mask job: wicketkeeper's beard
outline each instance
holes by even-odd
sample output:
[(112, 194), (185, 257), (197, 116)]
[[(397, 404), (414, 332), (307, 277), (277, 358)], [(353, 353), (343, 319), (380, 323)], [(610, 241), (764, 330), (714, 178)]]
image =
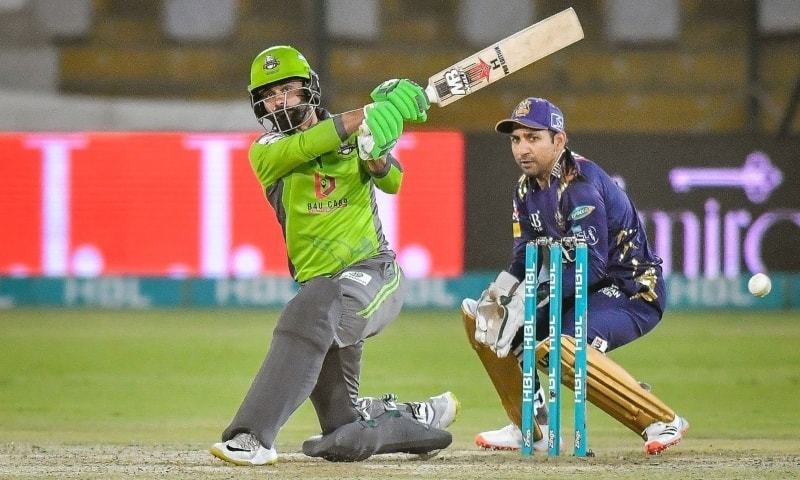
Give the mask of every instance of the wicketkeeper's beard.
[(278, 111), (267, 115), (267, 118), (272, 121), (280, 132), (288, 132), (296, 129), (309, 119), (311, 112), (312, 106), (307, 104), (302, 104), (296, 106), (278, 110)]

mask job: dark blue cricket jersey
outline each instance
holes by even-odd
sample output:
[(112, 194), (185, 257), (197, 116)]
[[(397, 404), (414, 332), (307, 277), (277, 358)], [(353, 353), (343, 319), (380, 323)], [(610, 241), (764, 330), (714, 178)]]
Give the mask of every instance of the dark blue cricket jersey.
[[(637, 297), (653, 303), (663, 312), (665, 300), (656, 294), (656, 282), (661, 276), (661, 259), (653, 254), (648, 244), (644, 227), (629, 196), (595, 163), (566, 149), (552, 173), (550, 186), (542, 190), (536, 181), (524, 175), (519, 179), (513, 202), (513, 230), (514, 238), (513, 261), (508, 271), (520, 280), (524, 278), (525, 243), (540, 237), (560, 238), (570, 236), (585, 238), (589, 251), (589, 283), (591, 292), (613, 284), (630, 297)], [(563, 264), (563, 285), (562, 294), (565, 298), (574, 296), (574, 261)], [(575, 259), (570, 251), (568, 257)]]

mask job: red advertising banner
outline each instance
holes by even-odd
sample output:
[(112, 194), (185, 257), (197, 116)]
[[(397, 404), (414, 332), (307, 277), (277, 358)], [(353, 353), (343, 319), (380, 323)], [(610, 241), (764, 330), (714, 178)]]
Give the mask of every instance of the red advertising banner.
[[(280, 228), (248, 164), (247, 150), (255, 135), (250, 133), (201, 134), (197, 133), (0, 133), (0, 172), (7, 185), (0, 197), (0, 275), (76, 275), (241, 276), (288, 274), (284, 243)], [(464, 140), (459, 132), (406, 132), (394, 152), (405, 169), (404, 183), (398, 196), (376, 193), (385, 233), (409, 277), (454, 276), (463, 273), (464, 219)]]

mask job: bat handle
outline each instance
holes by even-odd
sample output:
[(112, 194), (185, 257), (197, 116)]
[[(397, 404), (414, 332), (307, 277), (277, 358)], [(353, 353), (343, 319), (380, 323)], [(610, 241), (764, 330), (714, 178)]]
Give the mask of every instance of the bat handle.
[(426, 96), (427, 96), (429, 101), (433, 104), (434, 103), (439, 104), (440, 100), (440, 99), (433, 85), (429, 84), (428, 84), (425, 89)]

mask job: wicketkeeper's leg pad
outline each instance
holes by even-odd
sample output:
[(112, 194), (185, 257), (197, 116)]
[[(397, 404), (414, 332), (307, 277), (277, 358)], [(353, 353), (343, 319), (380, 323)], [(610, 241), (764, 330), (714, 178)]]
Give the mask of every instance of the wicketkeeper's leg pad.
[[(474, 339), (475, 329), (475, 317), (462, 306), (462, 317), (467, 336), (471, 346), (475, 350), (489, 377), (500, 399), (509, 419), (517, 426), (521, 426), (522, 390), (522, 373), (517, 359), (513, 354), (500, 359), (488, 346), (479, 343)], [(537, 422), (534, 422), (534, 440), (539, 441), (542, 437), (542, 433)]]
[[(643, 436), (644, 429), (655, 421), (670, 422), (675, 419), (675, 412), (649, 391), (644, 389), (627, 371), (604, 354), (589, 346), (587, 358), (588, 365), (586, 394), (589, 401), (639, 435)], [(575, 339), (564, 334), (561, 339), (562, 355), (561, 356), (562, 384), (570, 389), (574, 387)], [(537, 367), (540, 371), (547, 372), (549, 347), (547, 338), (538, 344), (536, 349)]]

